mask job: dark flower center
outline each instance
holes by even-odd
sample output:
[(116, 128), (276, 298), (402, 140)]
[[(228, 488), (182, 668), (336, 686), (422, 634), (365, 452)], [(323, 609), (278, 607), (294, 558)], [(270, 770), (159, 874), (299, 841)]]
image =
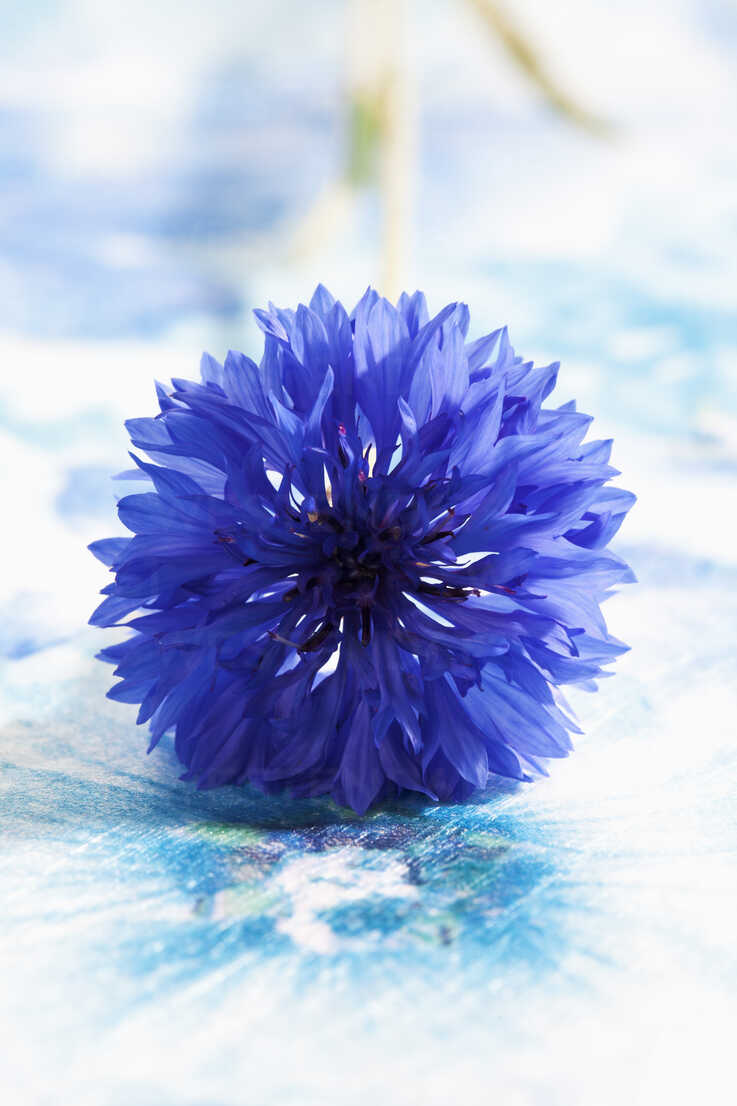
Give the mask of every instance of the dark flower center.
[(418, 529), (416, 513), (411, 509), (385, 525), (373, 526), (369, 511), (363, 518), (343, 523), (333, 511), (311, 511), (294, 530), (314, 543), (315, 557), (312, 569), (300, 573), (295, 586), (284, 597), (291, 600), (317, 590), (326, 610), (325, 618), (317, 630), (299, 645), (300, 652), (317, 651), (344, 619), (343, 632), (356, 633), (365, 646), (371, 641), (375, 617), (379, 611), (392, 624), (403, 594), (463, 601), (479, 591), (474, 588), (453, 586), (433, 576), (433, 570), (453, 564), (455, 557), (448, 556), (447, 541), (454, 536), (454, 512), (451, 508), (423, 533)]

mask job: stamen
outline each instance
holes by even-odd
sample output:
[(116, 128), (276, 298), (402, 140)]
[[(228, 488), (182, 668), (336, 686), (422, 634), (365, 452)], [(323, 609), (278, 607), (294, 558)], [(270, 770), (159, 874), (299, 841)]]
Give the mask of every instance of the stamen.
[(366, 646), (370, 643), (371, 637), (371, 616), (369, 607), (364, 606), (361, 610), (362, 627), (361, 632), (361, 645)]
[(299, 643), (290, 640), (286, 638), (274, 631), (268, 631), (268, 635), (272, 640), (296, 649), (300, 648)]
[(301, 653), (316, 651), (322, 644), (334, 629), (334, 623), (327, 621), (301, 645), (297, 647)]
[(443, 585), (435, 586), (425, 583), (421, 580), (418, 586), (418, 590), (423, 593), (431, 595), (438, 598), (454, 598), (467, 599), (470, 595), (480, 596), (481, 593), (479, 589), (470, 587), (466, 588), (450, 585)]
[(455, 532), (452, 530), (445, 530), (441, 531), (437, 531), (431, 534), (426, 535), (425, 537), (421, 539), (420, 544), (423, 545), (429, 544), (447, 537), (451, 537), (455, 536)]

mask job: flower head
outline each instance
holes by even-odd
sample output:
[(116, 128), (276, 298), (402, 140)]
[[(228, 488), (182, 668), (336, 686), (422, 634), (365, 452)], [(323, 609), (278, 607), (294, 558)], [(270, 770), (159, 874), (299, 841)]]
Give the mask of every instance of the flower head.
[(465, 796), (494, 774), (526, 780), (544, 769), (544, 759), (568, 754), (573, 725), (557, 687), (562, 684), (589, 685), (624, 647), (609, 636), (598, 606), (614, 584), (634, 578), (624, 562), (605, 549), (635, 497), (608, 484), (610, 441), (582, 442), (591, 420), (571, 403), (555, 408), (542, 406), (555, 384), (558, 365), (537, 368), (515, 355), (504, 329), (468, 343), (469, 309), (452, 303), (430, 320), (423, 294), (403, 295), (396, 307), (369, 289), (350, 315), (321, 285), (308, 306), (255, 312), (266, 339), (260, 364), (231, 351), (222, 365), (205, 354), (199, 384), (176, 378), (170, 390), (157, 385), (161, 414), (127, 422), (132, 444), (152, 460), (131, 455), (150, 490), (120, 499), (119, 515), (134, 537), (102, 540), (89, 547), (116, 575), (91, 623), (130, 626), (134, 635), (100, 653), (121, 678), (109, 697), (140, 704), (138, 722), (150, 721), (152, 749), (170, 728), (187, 777), (206, 787), (250, 781), (265, 789), (287, 786), (297, 796), (329, 794), (360, 812), (386, 795), (405, 788), (443, 799)]

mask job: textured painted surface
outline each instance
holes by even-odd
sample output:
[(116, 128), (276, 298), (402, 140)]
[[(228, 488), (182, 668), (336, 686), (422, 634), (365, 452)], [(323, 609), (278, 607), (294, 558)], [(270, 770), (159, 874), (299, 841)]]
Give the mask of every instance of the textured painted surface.
[[(169, 746), (147, 759), (132, 709), (104, 700), (107, 673), (91, 659), (103, 636), (83, 627), (105, 573), (82, 548), (111, 520), (110, 473), (126, 466), (121, 418), (153, 410), (152, 376), (193, 375), (201, 347), (249, 346), (245, 308), (269, 295), (286, 302), (322, 278), (350, 299), (371, 276), (371, 210), (347, 258), (338, 242), (313, 261), (258, 261), (261, 238), (321, 184), (339, 130), (328, 63), (339, 51), (328, 31), (316, 33), (315, 56), (305, 59), (294, 28), (275, 74), (260, 60), (244, 15), (216, 3), (217, 28), (199, 36), (202, 8), (186, 4), (175, 43), (144, 87), (122, 79), (143, 50), (164, 49), (167, 5), (144, 26), (103, 28), (94, 5), (32, 5), (14, 20), (0, 83), (5, 202), (2, 213), (0, 432), (5, 529), (1, 588), (0, 1082), (4, 1103), (199, 1106), (447, 1103), (565, 1106), (733, 1101), (737, 902), (737, 542), (737, 328), (734, 321), (737, 243), (734, 59), (737, 23), (732, 3), (624, 4), (615, 21), (603, 5), (572, 5), (557, 34), (542, 6), (524, 5), (603, 108), (622, 115), (625, 132), (613, 148), (595, 147), (548, 121), (498, 61), (491, 75), (468, 22), (458, 24), (463, 73), (452, 93), (446, 80), (449, 4), (432, 7), (435, 22), (418, 37), (415, 60), (426, 66), (421, 223), (417, 268), (435, 303), (463, 294), (482, 326), (508, 321), (526, 353), (563, 359), (559, 390), (596, 413), (598, 433), (618, 438), (614, 459), (641, 499), (618, 546), (642, 582), (608, 604), (611, 629), (634, 647), (597, 695), (574, 700), (586, 732), (574, 756), (533, 787), (502, 784), (472, 803), (445, 808), (410, 800), (357, 819), (327, 802), (290, 802), (232, 790), (202, 796), (178, 781)], [(580, 29), (612, 44), (604, 62), (575, 38)], [(330, 28), (337, 6), (315, 5), (315, 26)], [(60, 105), (49, 60), (68, 78)], [(293, 155), (305, 160), (300, 181), (283, 171)], [(106, 133), (128, 140), (123, 165)], [(631, 51), (626, 88), (614, 64)], [(620, 26), (637, 13), (637, 44)], [(101, 64), (119, 78), (94, 85)], [(141, 102), (158, 105), (139, 127)]]

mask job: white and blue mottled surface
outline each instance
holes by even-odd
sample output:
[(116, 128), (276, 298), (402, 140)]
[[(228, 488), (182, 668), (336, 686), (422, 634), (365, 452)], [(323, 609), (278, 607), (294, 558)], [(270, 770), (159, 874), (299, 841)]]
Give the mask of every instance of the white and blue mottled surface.
[(105, 635), (84, 625), (105, 576), (83, 545), (114, 530), (110, 473), (126, 464), (122, 418), (153, 409), (151, 378), (193, 374), (201, 348), (255, 347), (247, 309), (266, 298), (294, 300), (321, 278), (348, 300), (375, 274), (375, 208), (365, 198), (346, 233), (311, 257), (289, 258), (289, 230), (339, 164), (343, 4), (336, 2), (258, 6), (205, 2), (103, 5), (94, 0), (4, 3), (0, 61), (0, 458), (3, 475), (1, 609), (0, 1086), (7, 1106), (355, 1106), (498, 1102), (506, 1106), (730, 1105), (737, 1097), (732, 1046), (737, 1015), (737, 160), (737, 5), (729, 0), (632, 0), (515, 5), (571, 88), (620, 125), (615, 141), (597, 144), (548, 117), (458, 3), (411, 6), (412, 57), (422, 121), (414, 273), (436, 305), (459, 296), (469, 301), (477, 330), (507, 320), (520, 350), (563, 361), (559, 393), (595, 413), (600, 436), (616, 436), (615, 461), (640, 499), (618, 543), (642, 580), (608, 605), (611, 628), (634, 647), (596, 696), (575, 697), (586, 734), (573, 757), (536, 786), (502, 785), (460, 807), (404, 802), (359, 819), (326, 802), (287, 802), (233, 789), (203, 796), (179, 781), (169, 748), (147, 759), (132, 709), (103, 698), (110, 671), (91, 659)]

